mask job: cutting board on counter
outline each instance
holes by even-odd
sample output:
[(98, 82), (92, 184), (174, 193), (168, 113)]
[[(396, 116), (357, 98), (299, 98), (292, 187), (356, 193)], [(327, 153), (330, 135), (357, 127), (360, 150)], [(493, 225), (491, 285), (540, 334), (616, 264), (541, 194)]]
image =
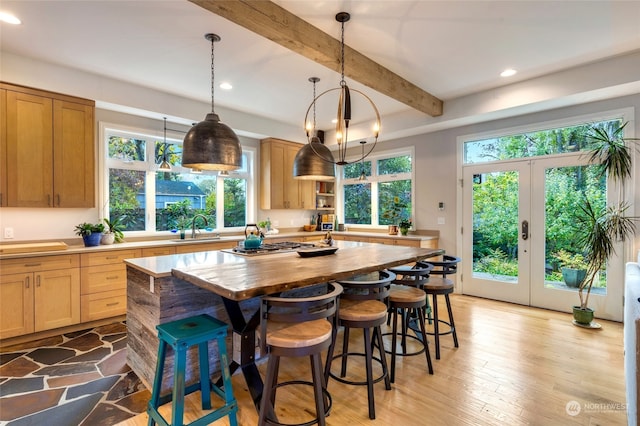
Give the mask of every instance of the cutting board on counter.
[(47, 251), (66, 250), (68, 247), (66, 243), (62, 242), (49, 242), (45, 243), (30, 243), (8, 244), (0, 244), (0, 255), (8, 254), (29, 253)]

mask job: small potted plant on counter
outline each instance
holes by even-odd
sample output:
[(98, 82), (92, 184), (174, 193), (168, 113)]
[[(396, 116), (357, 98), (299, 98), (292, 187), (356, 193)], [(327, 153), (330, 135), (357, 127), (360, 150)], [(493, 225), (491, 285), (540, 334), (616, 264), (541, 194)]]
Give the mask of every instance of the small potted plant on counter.
[(76, 225), (75, 229), (75, 233), (83, 238), (84, 245), (87, 247), (98, 246), (100, 243), (101, 237), (104, 230), (104, 224), (100, 222), (94, 224), (85, 222), (80, 224)]
[(409, 219), (401, 219), (399, 223), (399, 227), (401, 235), (405, 236), (409, 233), (408, 232), (412, 225), (412, 221)]
[(104, 218), (105, 227), (104, 232), (101, 239), (101, 244), (107, 244), (119, 243), (124, 240), (123, 227), (121, 223), (119, 218), (112, 220), (108, 218)]

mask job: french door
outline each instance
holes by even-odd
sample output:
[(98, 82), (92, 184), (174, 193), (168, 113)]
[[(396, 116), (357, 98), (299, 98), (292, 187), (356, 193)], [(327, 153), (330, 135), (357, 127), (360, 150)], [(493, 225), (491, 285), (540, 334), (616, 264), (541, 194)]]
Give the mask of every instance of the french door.
[[(571, 312), (571, 307), (579, 303), (577, 290), (566, 286), (557, 271), (558, 267), (554, 254), (555, 236), (569, 229), (572, 224), (565, 222), (566, 216), (558, 214), (559, 205), (568, 197), (582, 196), (575, 189), (588, 176), (595, 176), (585, 156), (579, 153), (497, 163), (471, 164), (463, 167), (463, 185), (462, 246), (463, 270), (462, 292), (466, 294), (561, 311)], [(589, 306), (595, 309), (598, 318), (622, 320), (623, 263), (620, 257), (612, 260), (591, 293)], [(608, 198), (606, 185), (602, 184), (598, 189), (603, 200)]]

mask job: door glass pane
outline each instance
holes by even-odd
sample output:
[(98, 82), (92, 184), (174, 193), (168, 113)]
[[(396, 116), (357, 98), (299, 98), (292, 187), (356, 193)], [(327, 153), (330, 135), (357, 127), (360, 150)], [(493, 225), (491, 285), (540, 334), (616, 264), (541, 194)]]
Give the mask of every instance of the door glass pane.
[(518, 214), (519, 174), (514, 170), (504, 172), (494, 172), (474, 175), (472, 200), (473, 210), (473, 276), (482, 279), (516, 283), (518, 279)]
[[(598, 175), (597, 166), (590, 166), (581, 166), (550, 168), (545, 170), (545, 287), (576, 291), (578, 285), (586, 272), (576, 272), (587, 268), (584, 259), (585, 254), (577, 244), (578, 238), (576, 234), (575, 215), (580, 213), (587, 198), (596, 212), (606, 208), (606, 180)], [(592, 288), (592, 294), (606, 294), (606, 270), (602, 270)]]
[(109, 170), (109, 214), (111, 222), (117, 220), (123, 225), (125, 231), (139, 231), (145, 229), (145, 206), (144, 202), (145, 186), (145, 171), (139, 171), (113, 168)]
[(371, 224), (371, 183), (365, 183), (361, 184), (354, 184), (344, 185), (345, 224)]

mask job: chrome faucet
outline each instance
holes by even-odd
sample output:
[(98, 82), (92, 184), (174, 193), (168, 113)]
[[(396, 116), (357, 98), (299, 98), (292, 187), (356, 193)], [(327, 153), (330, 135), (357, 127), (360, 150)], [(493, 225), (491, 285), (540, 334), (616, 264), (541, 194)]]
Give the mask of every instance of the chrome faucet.
[(199, 218), (203, 218), (205, 227), (208, 226), (208, 221), (205, 215), (201, 214), (197, 214), (193, 217), (192, 224), (192, 229), (191, 238), (194, 239), (196, 238), (196, 220)]

